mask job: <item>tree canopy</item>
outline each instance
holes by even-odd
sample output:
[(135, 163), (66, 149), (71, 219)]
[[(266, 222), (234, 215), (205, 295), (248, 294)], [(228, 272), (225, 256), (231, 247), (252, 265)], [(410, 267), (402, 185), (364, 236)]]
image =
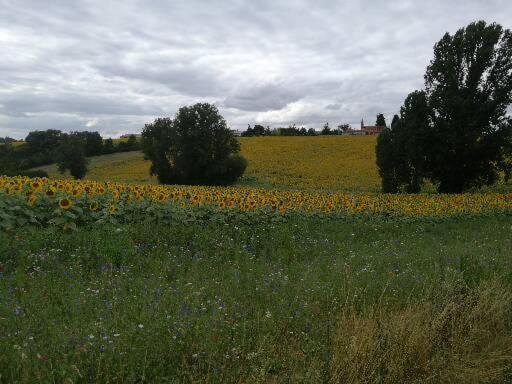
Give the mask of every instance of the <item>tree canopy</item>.
[(434, 47), (434, 57), (427, 68), (425, 76), (425, 91), (412, 92), (406, 99), (398, 117), (393, 119), (392, 127), (378, 139), (377, 160), (385, 191), (394, 192), (401, 190), (416, 192), (420, 190), (422, 180), (427, 179), (437, 186), (438, 192), (457, 193), (495, 183), (501, 174), (510, 175), (512, 165), (510, 161), (512, 150), (512, 119), (507, 114), (507, 108), (512, 104), (512, 33), (497, 24), (488, 24), (479, 20), (459, 30), (453, 35), (446, 33)]
[(239, 155), (240, 143), (228, 128), (224, 119), (219, 113), (215, 106), (207, 103), (199, 103), (192, 106), (180, 108), (174, 119), (168, 118), (158, 118), (152, 123), (145, 126), (142, 136), (142, 145), (145, 156), (151, 161), (151, 173), (157, 176), (159, 181), (166, 184), (219, 185), (225, 185), (230, 184), (237, 180), (244, 172), (247, 164), (245, 159)]

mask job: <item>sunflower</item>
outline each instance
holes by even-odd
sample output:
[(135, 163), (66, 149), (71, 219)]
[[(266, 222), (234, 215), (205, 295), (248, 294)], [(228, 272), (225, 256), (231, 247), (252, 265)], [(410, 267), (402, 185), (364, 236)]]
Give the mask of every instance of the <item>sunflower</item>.
[(38, 199), (37, 195), (33, 194), (29, 195), (31, 196), (28, 196), (27, 200), (27, 204), (30, 206), (32, 206), (36, 203)]
[(67, 198), (63, 198), (59, 201), (59, 205), (62, 209), (66, 210), (70, 208), (73, 204), (71, 200)]
[(54, 197), (55, 193), (55, 189), (52, 187), (49, 188), (45, 191), (47, 192), (45, 192), (48, 197)]
[(92, 201), (89, 206), (89, 210), (93, 212), (97, 211), (99, 209), (100, 203), (99, 205), (98, 201)]
[(38, 191), (42, 188), (42, 184), (38, 181), (36, 180), (31, 183), (31, 188), (36, 191)]
[(116, 205), (112, 204), (113, 205), (110, 205), (108, 209), (108, 213), (112, 215), (116, 214), (118, 210)]
[(74, 188), (72, 191), (72, 195), (75, 197), (79, 197), (82, 193), (82, 190), (79, 188)]

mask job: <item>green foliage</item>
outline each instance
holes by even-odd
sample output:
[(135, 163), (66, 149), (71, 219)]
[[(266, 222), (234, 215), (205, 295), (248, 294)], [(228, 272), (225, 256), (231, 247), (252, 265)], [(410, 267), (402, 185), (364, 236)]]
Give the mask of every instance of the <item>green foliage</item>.
[(160, 118), (145, 126), (142, 136), (142, 145), (145, 156), (152, 162), (151, 173), (157, 176), (160, 183), (171, 184), (216, 185), (225, 185), (233, 183), (244, 173), (247, 163), (239, 154), (240, 144), (227, 127), (226, 123), (214, 105), (203, 103), (199, 103), (189, 107), (182, 107), (173, 120), (169, 118)]
[(56, 159), (59, 172), (63, 173), (68, 170), (75, 179), (80, 179), (84, 177), (87, 172), (88, 159), (86, 157), (86, 142), (84, 136), (77, 132), (67, 135), (62, 139)]
[(105, 140), (103, 144), (103, 154), (111, 154), (115, 152), (116, 150), (114, 146), (113, 140), (110, 138), (109, 138)]
[(397, 155), (395, 149), (395, 137), (394, 132), (390, 129), (386, 129), (377, 137), (376, 154), (376, 160), (382, 184), (382, 192), (387, 193), (397, 193), (399, 190), (399, 186), (397, 174)]
[(140, 150), (141, 149), (141, 145), (137, 139), (135, 135), (130, 135), (127, 141), (122, 141), (118, 143), (116, 148), (116, 152), (127, 152), (131, 151)]
[(87, 157), (101, 155), (103, 152), (103, 140), (101, 136), (98, 132), (92, 132), (85, 131), (78, 133), (83, 136), (85, 140), (85, 153)]
[(384, 115), (381, 113), (377, 115), (376, 121), (375, 125), (378, 126), (387, 127), (387, 126)]
[(419, 192), (424, 178), (436, 185), (439, 192), (450, 193), (460, 193), (471, 189), (494, 184), (502, 174), (509, 179), (512, 168), (512, 119), (507, 114), (507, 108), (512, 102), (512, 33), (496, 24), (489, 24), (479, 21), (459, 30), (452, 36), (448, 33), (434, 46), (434, 57), (427, 69), (425, 77), (426, 91), (415, 91), (407, 97), (401, 110), (400, 118), (393, 119), (392, 129), (379, 138), (377, 149), (377, 161), (382, 179), (383, 191), (394, 192), (404, 190), (408, 192)]
[(425, 92), (421, 91), (416, 91), (408, 95), (401, 109), (400, 117), (394, 116), (391, 129), (387, 129), (378, 137), (376, 150), (378, 167), (382, 182), (382, 191), (388, 193), (396, 193), (402, 191), (410, 193), (420, 192), (423, 179), (429, 172), (429, 165), (426, 154), (434, 144), (430, 129), (431, 113)]
[(499, 24), (487, 24), (480, 20), (457, 31), (453, 36), (447, 33), (434, 47), (434, 57), (427, 69), (425, 83), (429, 104), (433, 111), (432, 135), (436, 138), (436, 145), (429, 150), (430, 166), (430, 177), (439, 187), (440, 192), (461, 192), (470, 188), (493, 184), (498, 179), (500, 170), (499, 165), (504, 159), (505, 142), (511, 134), (512, 120), (506, 115), (508, 106), (512, 103), (512, 34), (510, 30), (504, 30)]

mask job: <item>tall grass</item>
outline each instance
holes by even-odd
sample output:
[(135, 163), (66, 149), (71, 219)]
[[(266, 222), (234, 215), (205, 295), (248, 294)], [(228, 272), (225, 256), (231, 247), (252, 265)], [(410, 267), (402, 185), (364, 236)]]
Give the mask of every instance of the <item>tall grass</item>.
[(349, 309), (344, 309), (336, 329), (332, 367), (332, 382), (337, 383), (503, 383), (512, 380), (512, 290), (496, 280), (483, 282), (476, 287), (470, 288), (462, 281), (448, 282), (436, 288), (422, 301), (399, 308), (395, 308), (380, 304), (366, 308), (362, 314)]

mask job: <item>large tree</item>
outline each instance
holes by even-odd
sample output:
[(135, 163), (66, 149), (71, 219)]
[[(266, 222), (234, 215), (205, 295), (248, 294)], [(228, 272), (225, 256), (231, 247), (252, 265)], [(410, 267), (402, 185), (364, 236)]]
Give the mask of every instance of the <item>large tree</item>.
[(75, 179), (82, 179), (86, 174), (88, 170), (87, 166), (89, 161), (86, 157), (86, 140), (84, 135), (80, 132), (72, 132), (72, 133), (64, 135), (59, 146), (56, 158), (59, 172), (63, 173), (68, 170)]
[(505, 145), (511, 129), (511, 119), (505, 114), (512, 101), (512, 33), (497, 24), (487, 24), (483, 21), (478, 21), (458, 30), (453, 36), (448, 33), (434, 46), (434, 57), (427, 69), (425, 77), (426, 91), (433, 114), (432, 135), (436, 138), (434, 147), (430, 148), (430, 177), (438, 186), (439, 191), (458, 193), (471, 188), (494, 183), (498, 177), (506, 152)]
[(152, 162), (151, 173), (157, 176), (160, 182), (168, 184), (219, 185), (225, 185), (230, 184), (237, 180), (244, 172), (247, 164), (244, 158), (239, 155), (240, 143), (228, 128), (224, 119), (219, 113), (215, 106), (207, 103), (199, 103), (189, 107), (181, 107), (174, 119), (166, 118), (156, 119), (152, 124), (146, 124), (142, 134), (142, 145), (145, 156)]

